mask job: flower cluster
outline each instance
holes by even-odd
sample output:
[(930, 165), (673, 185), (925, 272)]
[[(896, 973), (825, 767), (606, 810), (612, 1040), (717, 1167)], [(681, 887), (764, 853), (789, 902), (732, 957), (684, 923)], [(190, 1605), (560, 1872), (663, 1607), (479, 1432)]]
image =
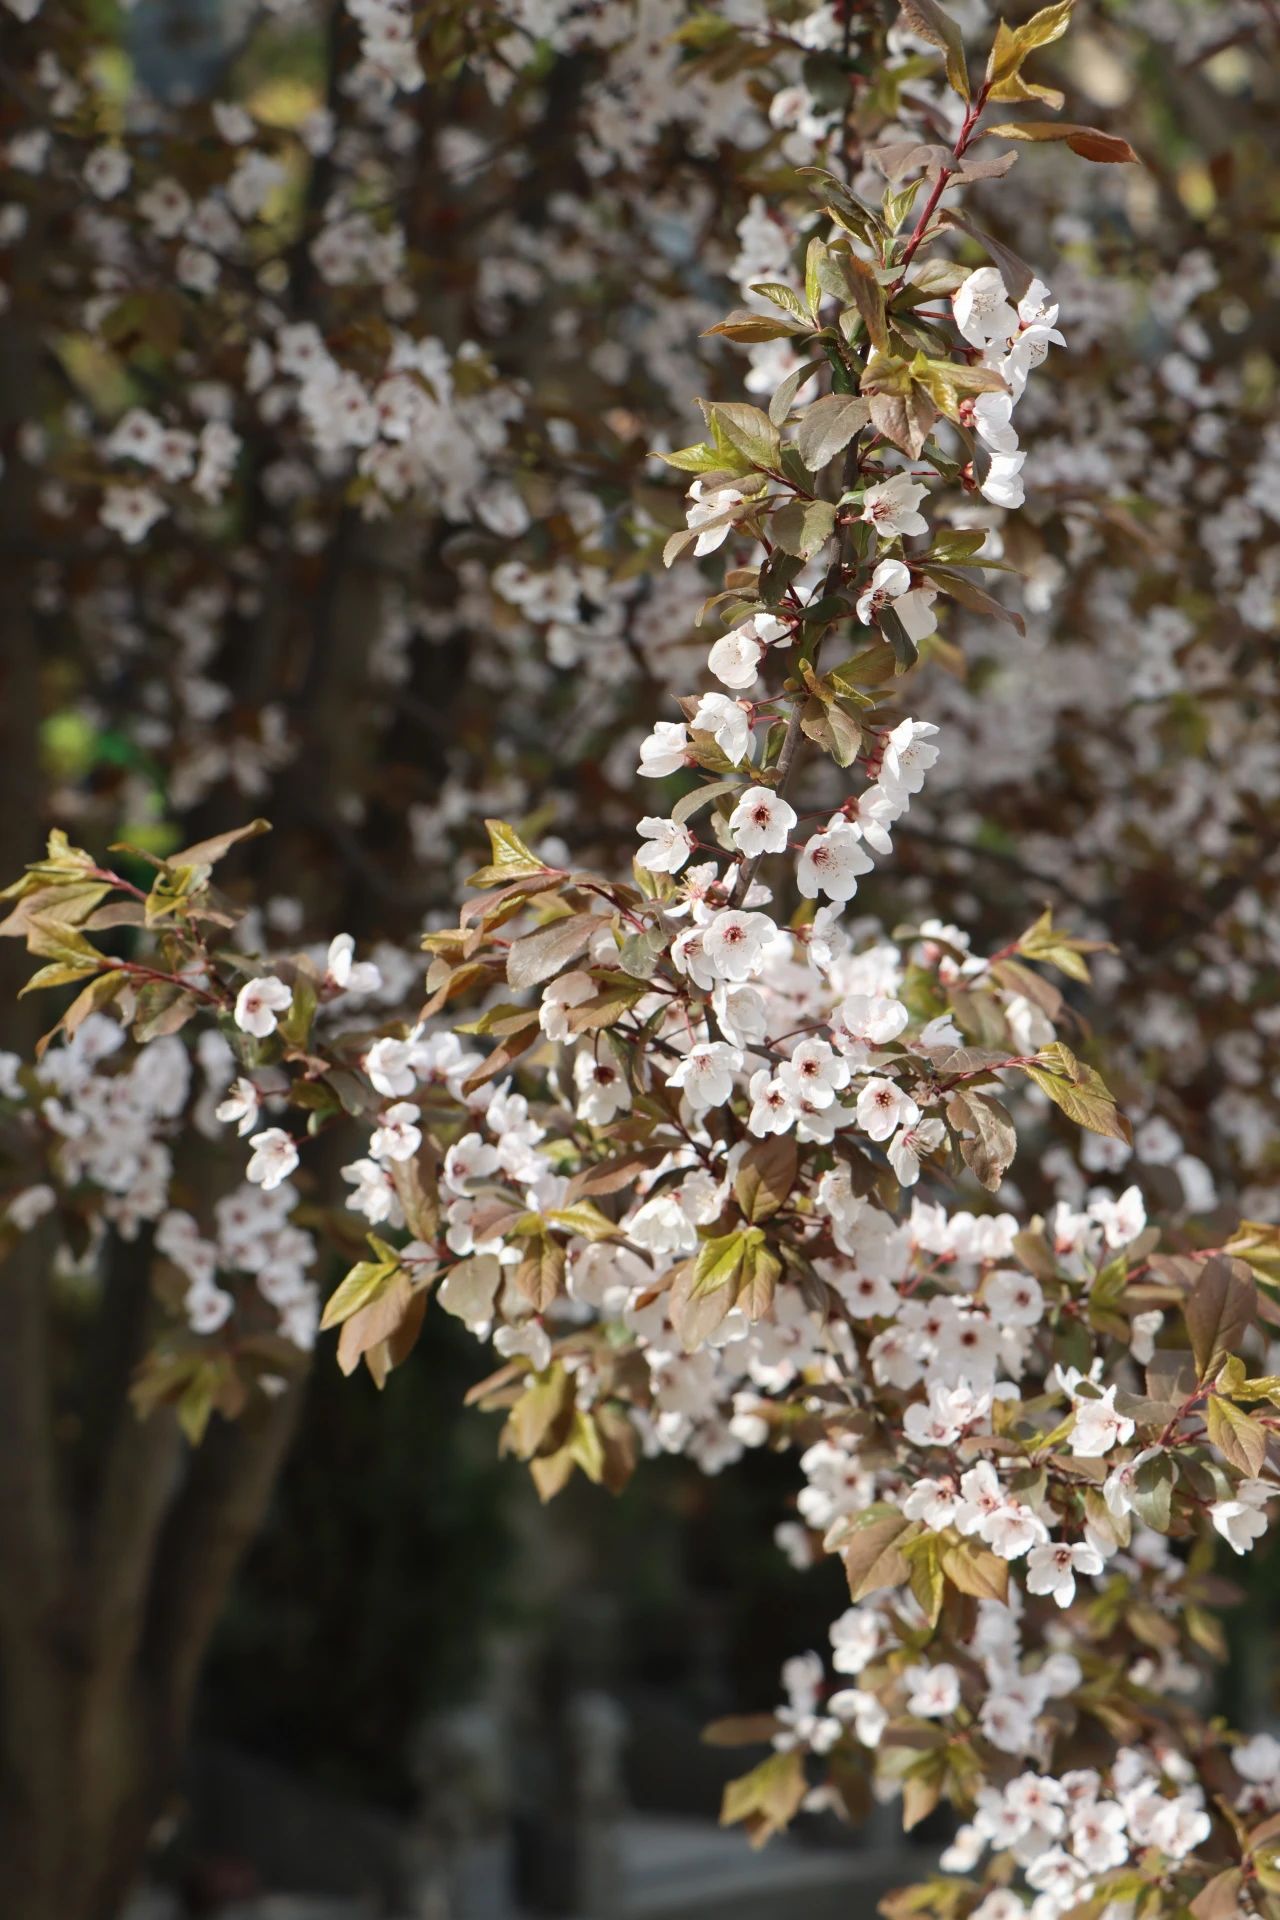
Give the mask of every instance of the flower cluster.
[[(16, 888), (7, 924), (77, 997), (35, 1068), (5, 1060), (2, 1092), (34, 1167), (6, 1201), (5, 1232), (24, 1233), (77, 1193), (98, 1237), (152, 1227), (176, 1334), (143, 1373), (140, 1399), (175, 1401), (191, 1431), (278, 1383), (317, 1334), (315, 1137), (341, 1137), (346, 1208), (326, 1222), (351, 1267), (323, 1310), (348, 1372), (363, 1359), (380, 1384), (414, 1344), (432, 1299), (495, 1349), (484, 1397), (546, 1496), (576, 1470), (616, 1488), (642, 1453), (680, 1453), (711, 1473), (759, 1448), (795, 1452), (801, 1485), (778, 1536), (798, 1567), (838, 1555), (853, 1604), (831, 1627), (833, 1688), (816, 1654), (788, 1663), (768, 1758), (731, 1788), (725, 1812), (767, 1833), (804, 1805), (855, 1813), (866, 1784), (915, 1823), (946, 1797), (964, 1819), (926, 1903), (989, 1920), (1080, 1910), (1265, 1911), (1276, 1886), (1274, 1751), (1203, 1723), (1194, 1694), (1218, 1645), (1213, 1548), (1247, 1554), (1275, 1512), (1279, 1386), (1267, 1330), (1280, 1252), (1266, 1223), (1166, 1235), (1146, 1219), (1176, 1181), (1184, 1214), (1215, 1198), (1214, 1173), (1148, 1089), (1136, 1134), (1120, 1113), (1068, 994), (1130, 963), (1045, 911), (1015, 939), (987, 937), (974, 888), (888, 894), (890, 868), (953, 825), (964, 862), (1017, 857), (973, 825), (980, 798), (1060, 734), (1066, 825), (1033, 824), (1027, 859), (1088, 882), (1136, 836), (1220, 852), (1275, 781), (1274, 748), (1218, 725), (1223, 791), (1165, 809), (1164, 731), (1125, 714), (1135, 753), (1074, 722), (1079, 694), (984, 578), (1026, 560), (1032, 616), (1068, 597), (1069, 563), (1089, 561), (1098, 619), (1124, 638), (1124, 698), (1181, 693), (1196, 612), (1137, 570), (1144, 521), (1104, 488), (1140, 460), (1122, 430), (1070, 441), (1038, 365), (1064, 340), (1045, 281), (955, 204), (957, 189), (1001, 190), (1017, 146), (1059, 138), (1087, 160), (1133, 160), (1119, 136), (1045, 119), (991, 125), (989, 107), (1057, 98), (1021, 70), (1067, 28), (1067, 4), (999, 32), (978, 83), (951, 15), (921, 0), (881, 39), (849, 9), (728, 20), (552, 5), (478, 23), (468, 54), (491, 102), (528, 115), (540, 46), (599, 71), (574, 161), (600, 199), (554, 195), (538, 233), (500, 232), (475, 273), (474, 318), (500, 336), (557, 275), (570, 289), (627, 275), (630, 324), (580, 354), (572, 301), (537, 368), (425, 330), (415, 292), (432, 225), (394, 210), (433, 51), (407, 9), (353, 4), (359, 58), (329, 106), (278, 130), (229, 101), (210, 106), (200, 167), (160, 163), (149, 126), (81, 150), (79, 79), (41, 64), (57, 139), (9, 141), (11, 167), (90, 190), (79, 320), (128, 389), (101, 427), (77, 403), (21, 445), (55, 526), (90, 506), (111, 565), (145, 545), (147, 569), (44, 590), (93, 636), (103, 681), (125, 671), (152, 628), (178, 657), (125, 730), (131, 752), (172, 748), (185, 807), (227, 778), (258, 792), (297, 747), (284, 711), (258, 692), (297, 642), (283, 573), (357, 549), (360, 652), (368, 578), (378, 581), (377, 679), (402, 685), (413, 645), (493, 631), (475, 677), (514, 709), (550, 675), (573, 682), (563, 760), (618, 706), (632, 724), (583, 791), (606, 794), (598, 829), (569, 801), (517, 831), (540, 791), (497, 755), (480, 799), (453, 773), (409, 821), (422, 856), (441, 864), (487, 810), (492, 854), (456, 924), (431, 915), (426, 1005), (409, 1000), (403, 951), (357, 961), (351, 937), (292, 954), (288, 900), (240, 924), (210, 880), (235, 834), (118, 872), (57, 837)], [(711, 249), (745, 304), (719, 322), (666, 260), (642, 174), (674, 131), (704, 164), (725, 141), (816, 180), (818, 203), (726, 193), (738, 254)], [(1275, 577), (1242, 561), (1274, 506), (1275, 436), (1251, 450), (1247, 502), (1213, 501), (1213, 583), (1258, 632)], [(1224, 1041), (1211, 1118), (1262, 1188), (1270, 1155), (1263, 1018)], [(747, 353), (746, 400), (703, 401), (704, 439), (675, 447), (696, 330)], [(1158, 369), (1212, 453), (1226, 401), (1190, 321)], [(1256, 897), (1197, 988), (1247, 1001), (1272, 926)], [(217, 313), (217, 377), (151, 397), (155, 356)], [(254, 501), (271, 537), (206, 578), (191, 556), (211, 518)], [(1088, 484), (1091, 520), (1059, 559), (1014, 508)], [(264, 606), (271, 645), (238, 705), (213, 676), (214, 656)], [(219, 1193), (188, 1204), (171, 1144), (188, 1123), (232, 1170)], [(1144, 988), (1128, 1051), (1184, 1038), (1194, 1018), (1169, 986)], [(943, 678), (976, 625), (997, 685), (988, 702)], [(598, 437), (556, 395), (578, 358), (601, 388)], [(484, 140), (453, 126), (440, 155), (457, 179), (489, 171)], [(347, 732), (362, 725), (320, 645), (309, 668)], [(699, 615), (688, 566), (655, 576), (656, 553), (724, 569)], [(892, 107), (853, 97), (861, 55), (885, 62)], [(1117, 808), (1134, 763), (1157, 773), (1142, 815)], [(341, 791), (324, 821), (339, 849), (365, 798)], [(401, 542), (411, 510), (464, 534)], [(1083, 352), (1105, 332), (1085, 310), (1070, 334)], [(620, 452), (644, 417), (659, 456)], [(612, 405), (627, 379), (663, 398)], [(1184, 273), (1186, 310), (1214, 281)]]

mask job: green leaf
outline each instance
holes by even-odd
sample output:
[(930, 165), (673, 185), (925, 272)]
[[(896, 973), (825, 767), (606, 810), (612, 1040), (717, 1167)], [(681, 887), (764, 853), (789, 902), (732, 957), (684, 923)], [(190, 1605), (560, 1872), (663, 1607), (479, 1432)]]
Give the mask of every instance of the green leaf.
[(1138, 163), (1139, 156), (1127, 140), (1095, 128), (1070, 123), (1054, 122), (1012, 122), (988, 127), (983, 130), (984, 134), (1028, 142), (1062, 141), (1080, 156), (1099, 163)]
[(736, 1285), (741, 1277), (744, 1262), (751, 1247), (763, 1243), (763, 1234), (755, 1227), (722, 1235), (705, 1237), (700, 1245), (694, 1265), (691, 1299), (696, 1299)]
[(719, 433), (749, 464), (750, 468), (775, 470), (781, 465), (781, 448), (778, 430), (762, 410), (745, 403), (712, 403), (700, 401), (700, 405), (714, 433)]
[(734, 1303), (753, 1322), (761, 1318), (769, 1310), (774, 1298), (777, 1283), (782, 1273), (782, 1262), (769, 1246), (762, 1241), (753, 1241), (745, 1255)]
[(797, 1146), (793, 1134), (771, 1135), (751, 1144), (739, 1162), (733, 1185), (734, 1195), (745, 1218), (753, 1225), (770, 1217), (784, 1204), (794, 1186), (798, 1162)]
[(36, 972), (19, 991), (17, 997), (21, 998), (31, 992), (80, 982), (91, 976), (97, 970), (82, 964), (50, 963)]
[(1205, 1263), (1185, 1302), (1183, 1312), (1200, 1382), (1215, 1379), (1223, 1363), (1241, 1346), (1245, 1333), (1253, 1323), (1257, 1313), (1257, 1291), (1255, 1281), (1243, 1263), (1218, 1254)]
[(1240, 1896), (1245, 1882), (1241, 1868), (1233, 1867), (1217, 1872), (1190, 1903), (1189, 1911), (1195, 1920), (1238, 1920), (1241, 1913)]
[(945, 1583), (942, 1561), (943, 1552), (942, 1543), (937, 1535), (930, 1532), (921, 1535), (911, 1542), (905, 1553), (910, 1568), (909, 1579), (910, 1589), (930, 1625), (936, 1627), (942, 1611)]
[(1265, 1461), (1268, 1437), (1266, 1429), (1252, 1416), (1216, 1395), (1212, 1395), (1206, 1404), (1205, 1415), (1209, 1438), (1228, 1463), (1250, 1477), (1258, 1476)]
[(813, 473), (819, 473), (870, 421), (869, 403), (857, 396), (832, 394), (818, 398), (807, 409), (795, 429), (794, 444), (805, 466)]
[(1134, 1472), (1130, 1493), (1131, 1502), (1143, 1523), (1156, 1532), (1168, 1533), (1172, 1515), (1172, 1497), (1175, 1480), (1174, 1464), (1167, 1454), (1161, 1453), (1142, 1462)]
[(1126, 1144), (1132, 1144), (1132, 1129), (1122, 1114), (1116, 1114), (1115, 1105), (1100, 1076), (1089, 1068), (1083, 1069), (1089, 1079), (1080, 1082), (1064, 1079), (1037, 1066), (1023, 1066), (1022, 1071), (1072, 1120), (1092, 1133), (1102, 1133), (1110, 1140), (1125, 1140)]
[(753, 1846), (763, 1845), (773, 1834), (784, 1830), (801, 1806), (808, 1789), (802, 1755), (797, 1748), (772, 1754), (746, 1775), (727, 1783), (724, 1789), (720, 1818), (720, 1825), (745, 1823)]
[(915, 458), (919, 456), (937, 416), (937, 408), (926, 388), (915, 383), (908, 363), (895, 356), (875, 353), (868, 364), (861, 381), (861, 391), (868, 401), (872, 426), (887, 439)]
[(987, 1190), (996, 1192), (1015, 1155), (1017, 1143), (1016, 1132), (1010, 1115), (998, 1100), (987, 1094), (968, 1091), (953, 1095), (947, 1106), (947, 1119), (957, 1131), (963, 1130), (974, 1137), (962, 1137), (959, 1142), (962, 1158)]
[(826, 246), (819, 237), (810, 238), (806, 251), (805, 274), (805, 296), (809, 312), (816, 325), (824, 289), (822, 272), (826, 257)]
[(200, 841), (169, 856), (164, 864), (168, 867), (214, 867), (234, 846), (271, 831), (271, 823), (263, 818), (256, 818), (244, 826)]
[(546, 1216), (549, 1222), (569, 1233), (594, 1242), (621, 1237), (621, 1229), (588, 1199), (581, 1199), (565, 1207), (552, 1210)]
[(1015, 300), (1021, 299), (1036, 276), (1032, 268), (1010, 248), (975, 222), (968, 215), (951, 208), (938, 213), (939, 224), (959, 228), (976, 241), (999, 268), (1007, 288)]
[(885, 294), (871, 265), (856, 254), (840, 252), (837, 256), (843, 269), (846, 283), (873, 347), (881, 351), (889, 350)]
[(995, 102), (1037, 98), (1055, 110), (1063, 105), (1063, 96), (1059, 91), (1023, 81), (1020, 69), (1031, 52), (1056, 40), (1067, 30), (1074, 0), (1057, 0), (1014, 30), (1002, 20), (999, 24), (986, 71), (987, 97)]
[(918, 648), (907, 631), (900, 617), (891, 605), (885, 604), (875, 615), (876, 623), (892, 650), (900, 671), (905, 672), (915, 665), (919, 658)]
[(972, 611), (1012, 627), (1020, 634), (1025, 634), (1025, 623), (1022, 617), (1005, 606), (980, 587), (966, 575), (926, 560), (921, 569), (944, 593)]
[(846, 712), (839, 702), (827, 697), (824, 692), (807, 700), (801, 712), (800, 723), (802, 732), (841, 767), (852, 766), (862, 746), (862, 730), (857, 720)]
[(844, 1564), (852, 1600), (856, 1602), (876, 1591), (901, 1585), (907, 1580), (910, 1570), (909, 1562), (901, 1549), (902, 1540), (911, 1525), (898, 1509), (879, 1502), (856, 1517), (848, 1531), (842, 1529), (833, 1543)]
[(1009, 1564), (991, 1551), (970, 1538), (944, 1543), (941, 1560), (942, 1571), (959, 1592), (978, 1598), (993, 1598), (1003, 1602), (1008, 1598)]
[(775, 317), (750, 310), (736, 310), (722, 321), (704, 330), (702, 337), (723, 336), (740, 343), (760, 343), (781, 339), (792, 339), (806, 336), (809, 330), (807, 324), (803, 331)]
[(751, 291), (767, 298), (783, 310), (790, 313), (798, 320), (807, 324), (811, 317), (798, 293), (791, 287), (783, 283), (762, 282), (752, 283)]
[(657, 457), (666, 464), (678, 470), (701, 474), (722, 470), (723, 464), (721, 452), (709, 443), (703, 442), (693, 446), (673, 452), (657, 452)]
[(604, 1477), (605, 1457), (600, 1435), (591, 1413), (579, 1408), (574, 1409), (567, 1446), (573, 1460), (593, 1484), (600, 1484)]
[(315, 983), (300, 971), (295, 980), (290, 1008), (279, 1022), (278, 1029), (287, 1046), (299, 1049), (306, 1049), (316, 1014), (318, 1003)]
[(816, 359), (798, 367), (785, 377), (776, 390), (769, 404), (768, 415), (771, 422), (780, 428), (786, 420), (799, 390), (826, 362), (822, 359)]
[(361, 1261), (352, 1267), (327, 1301), (320, 1323), (321, 1330), (326, 1331), (341, 1324), (360, 1309), (378, 1298), (401, 1270), (397, 1260)]
[(834, 531), (836, 510), (833, 504), (824, 500), (794, 499), (771, 515), (769, 524), (775, 543), (787, 552), (807, 560), (819, 551)]
[(585, 950), (595, 933), (608, 925), (607, 919), (588, 913), (579, 913), (558, 918), (513, 942), (507, 954), (506, 977), (511, 988), (522, 990), (538, 985), (553, 977)]
[(713, 1746), (728, 1747), (768, 1743), (779, 1729), (779, 1723), (775, 1715), (770, 1713), (725, 1716), (712, 1722), (703, 1728), (700, 1735), (702, 1743)]
[(565, 1266), (565, 1252), (562, 1244), (542, 1228), (528, 1237), (526, 1252), (517, 1266), (511, 1272), (517, 1291), (527, 1300), (536, 1312), (545, 1312), (562, 1290)]
[(467, 884), (474, 887), (488, 887), (499, 886), (520, 876), (538, 874), (548, 871), (545, 865), (525, 844), (513, 827), (500, 820), (486, 819), (485, 823), (489, 836), (491, 851), (491, 862), (469, 877)]
[(564, 1442), (574, 1409), (574, 1389), (572, 1381), (560, 1363), (554, 1363), (543, 1372), (527, 1376), (528, 1384), (509, 1410), (506, 1433), (510, 1438), (510, 1446), (520, 1459), (528, 1460), (541, 1451), (555, 1451)]
[(953, 90), (967, 102), (970, 98), (970, 86), (960, 30), (957, 21), (935, 0), (899, 0), (900, 17), (909, 30), (944, 52), (947, 79)]

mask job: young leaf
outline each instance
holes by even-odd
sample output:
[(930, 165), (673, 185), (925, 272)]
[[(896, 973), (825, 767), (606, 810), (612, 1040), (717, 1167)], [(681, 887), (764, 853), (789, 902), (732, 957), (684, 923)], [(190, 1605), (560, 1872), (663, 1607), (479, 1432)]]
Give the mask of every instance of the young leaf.
[(798, 1162), (797, 1147), (793, 1134), (771, 1135), (751, 1144), (739, 1163), (734, 1180), (734, 1194), (745, 1218), (753, 1224), (769, 1218), (783, 1205), (794, 1185)]
[(808, 407), (795, 430), (794, 442), (801, 459), (811, 473), (819, 473), (870, 421), (870, 406), (858, 396), (833, 394), (819, 398)]
[(1252, 1325), (1257, 1309), (1257, 1292), (1254, 1280), (1243, 1263), (1218, 1254), (1205, 1263), (1186, 1300), (1183, 1312), (1200, 1381), (1214, 1379), (1223, 1363), (1238, 1349), (1248, 1328)]
[(506, 973), (508, 984), (519, 991), (549, 980), (584, 951), (593, 936), (607, 922), (595, 914), (581, 913), (557, 919), (516, 940), (508, 951)]
[(487, 818), (485, 824), (489, 836), (491, 851), (491, 862), (469, 877), (467, 884), (474, 887), (489, 887), (500, 886), (523, 875), (541, 874), (549, 869), (525, 844), (513, 827), (502, 821)]
[(1211, 1395), (1205, 1406), (1206, 1425), (1210, 1441), (1230, 1464), (1246, 1475), (1254, 1478), (1260, 1473), (1266, 1457), (1268, 1434), (1256, 1419), (1217, 1395)]
[(899, 0), (901, 19), (910, 31), (944, 52), (947, 79), (954, 91), (968, 103), (971, 96), (969, 80), (959, 25), (937, 0)]
[(781, 450), (778, 430), (760, 409), (744, 403), (712, 403), (701, 401), (700, 405), (714, 433), (718, 431), (752, 468), (777, 470), (781, 462)]
[(1127, 140), (1098, 129), (1076, 124), (1056, 122), (1011, 122), (985, 128), (984, 135), (997, 136), (1025, 142), (1065, 142), (1072, 151), (1089, 160), (1101, 163), (1138, 163), (1139, 156)]

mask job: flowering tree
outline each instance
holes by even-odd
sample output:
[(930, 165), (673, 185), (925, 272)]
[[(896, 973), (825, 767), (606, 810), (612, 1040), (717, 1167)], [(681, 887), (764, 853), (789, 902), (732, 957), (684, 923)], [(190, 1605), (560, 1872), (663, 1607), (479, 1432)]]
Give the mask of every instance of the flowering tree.
[[(537, 23), (566, 74), (590, 73), (579, 153), (626, 242), (585, 234), (591, 274), (619, 275), (646, 353), (603, 451), (559, 394), (573, 331), (501, 364), (419, 334), (409, 235), (379, 211), (404, 191), (419, 126), (405, 108), (476, 70), (517, 121), (541, 83), (531, 20), (460, 8), (419, 34), (407, 11), (377, 4), (332, 20), (332, 103), (275, 124), (216, 101), (216, 150), (169, 124), (158, 171), (146, 139), (88, 139), (79, 66), (45, 46), (33, 63), (56, 127), (13, 136), (10, 162), (37, 172), (62, 150), (104, 207), (137, 188), (128, 220), (84, 213), (86, 326), (69, 364), (90, 398), (23, 440), (23, 459), (50, 463), (40, 510), (106, 547), (91, 589), (70, 590), (71, 657), (99, 700), (135, 650), (170, 663), (122, 726), (133, 750), (164, 751), (177, 813), (208, 814), (192, 844), (87, 853), (60, 831), (14, 887), (5, 927), (43, 963), (28, 986), (76, 989), (48, 1045), (6, 1067), (5, 1093), (27, 1168), (5, 1211), (19, 1316), (2, 1516), (35, 1576), (4, 1602), (9, 1651), (72, 1630), (91, 1656), (50, 1743), (47, 1673), (6, 1662), (7, 1754), (37, 1745), (12, 1872), (23, 1912), (110, 1913), (174, 1761), (212, 1613), (269, 1488), (319, 1315), (318, 1242), (369, 1241), (323, 1308), (343, 1367), (386, 1380), (438, 1309), (460, 1317), (502, 1362), (480, 1394), (547, 1498), (576, 1470), (618, 1489), (642, 1452), (682, 1452), (708, 1472), (755, 1448), (796, 1451), (804, 1485), (780, 1536), (798, 1565), (839, 1554), (852, 1592), (830, 1650), (788, 1663), (782, 1708), (714, 1731), (772, 1747), (727, 1793), (725, 1814), (765, 1838), (807, 1805), (860, 1815), (869, 1794), (901, 1797), (908, 1826), (946, 1798), (964, 1820), (937, 1879), (888, 1909), (977, 1915), (1277, 1911), (1276, 1747), (1205, 1722), (1191, 1696), (1220, 1645), (1213, 1543), (1244, 1554), (1266, 1530), (1280, 1389), (1264, 1350), (1280, 1250), (1273, 1227), (1195, 1222), (1266, 1163), (1236, 1102), (1244, 1171), (1194, 1155), (1134, 1064), (1147, 1030), (1117, 1018), (1121, 1070), (1149, 1109), (1140, 1158), (1174, 1171), (1169, 1230), (1148, 1225), (1141, 1184), (1089, 1190), (1087, 1173), (1119, 1174), (1135, 1144), (1071, 994), (1118, 966), (1088, 891), (1083, 931), (1066, 931), (1061, 900), (986, 946), (952, 923), (953, 893), (907, 890), (896, 930), (845, 911), (906, 847), (973, 856), (964, 831), (912, 826), (945, 771), (951, 718), (973, 781), (1008, 706), (941, 690), (962, 634), (1026, 636), (998, 591), (1010, 556), (1027, 564), (1029, 607), (1063, 592), (1067, 568), (1022, 522), (1024, 418), (1054, 423), (1053, 374), (1071, 359), (1053, 296), (1000, 231), (1014, 158), (1045, 141), (1121, 174), (1136, 157), (1121, 135), (1056, 117), (1063, 99), (1036, 74), (1071, 20), (1065, 3), (996, 29), (972, 66), (955, 19), (931, 0), (908, 0), (896, 25), (873, 9), (665, 19), (646, 54), (623, 12)], [(386, 684), (445, 577), (461, 618), (494, 623), (494, 684), (536, 688), (540, 650), (603, 701), (610, 672), (639, 648), (652, 724), (637, 753), (648, 802), (618, 879), (632, 767), (616, 771), (596, 827), (575, 794), (561, 835), (500, 820), (458, 924), (432, 921), (425, 1006), (402, 946), (363, 959), (346, 933), (293, 952), (213, 882), (224, 857), (253, 855), (262, 823), (227, 828), (226, 779), (260, 793), (298, 744), (265, 692), (320, 554), (336, 637), (309, 669), (328, 726), (361, 689), (316, 813), (339, 843), (355, 778), (345, 734), (392, 738)], [(126, 1353), (142, 1426), (125, 1423), (94, 1513), (100, 1581), (70, 1605), (51, 1456), (36, 1437), (44, 1231), (64, 1223), (61, 1284), (75, 1286), (143, 1234), (154, 1251), (160, 1317)], [(721, 139), (744, 156), (703, 212), (736, 228), (742, 307), (717, 320), (640, 216), (652, 148), (677, 126), (673, 184)], [(688, 388), (676, 328), (747, 350), (749, 395), (703, 401), (704, 438), (672, 451)], [(1085, 764), (1049, 848), (1025, 851), (1073, 904), (1075, 847), (1106, 823), (1111, 788)], [(1145, 683), (1177, 696), (1179, 632), (1143, 579)], [(135, 1755), (63, 1844), (61, 1812), (101, 1740)], [(546, 270), (520, 246), (480, 264), (479, 297), (504, 309)], [(382, 572), (380, 700), (367, 684), (362, 593)], [(247, 1140), (247, 1162), (219, 1189), (201, 1184), (227, 1133)], [(297, 780), (279, 796), (286, 845), (316, 829)], [(1128, 543), (1143, 522), (1093, 491), (1080, 559), (1109, 511)], [(662, 707), (663, 683), (706, 662), (714, 687)], [(688, 560), (728, 560), (699, 614)], [(231, 651), (233, 702), (204, 670), (217, 640)], [(538, 699), (503, 739), (528, 743), (551, 709)], [(425, 841), (453, 825), (446, 790), (418, 825)], [(630, 374), (603, 340), (592, 372), (608, 387)], [(1236, 592), (1245, 626), (1264, 617), (1254, 580)], [(179, 1436), (202, 1444), (174, 1500)], [(1251, 1073), (1264, 1044), (1247, 1024), (1234, 1050)], [(685, 525), (655, 461), (689, 485)], [(406, 559), (397, 537), (427, 520), (431, 539)], [(418, 251), (442, 210), (416, 206)]]

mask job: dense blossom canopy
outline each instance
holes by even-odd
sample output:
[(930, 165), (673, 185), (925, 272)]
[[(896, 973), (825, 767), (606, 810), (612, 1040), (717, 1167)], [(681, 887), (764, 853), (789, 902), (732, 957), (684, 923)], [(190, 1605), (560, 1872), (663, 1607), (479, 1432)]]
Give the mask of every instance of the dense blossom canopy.
[[(176, 1404), (189, 1435), (290, 1388), (322, 1325), (382, 1383), (441, 1309), (495, 1350), (482, 1398), (547, 1498), (576, 1470), (618, 1489), (643, 1454), (682, 1453), (709, 1475), (761, 1448), (796, 1454), (798, 1494), (777, 1538), (798, 1569), (840, 1555), (851, 1591), (826, 1650), (788, 1661), (778, 1711), (718, 1729), (772, 1748), (727, 1794), (725, 1814), (767, 1837), (797, 1812), (899, 1797), (910, 1826), (946, 1797), (962, 1818), (937, 1879), (887, 1911), (1012, 1916), (1280, 1913), (1280, 1745), (1205, 1722), (1200, 1681), (1221, 1646), (1216, 1548), (1247, 1555), (1277, 1511), (1278, 1469), (1275, 915), (1269, 872), (1280, 798), (1273, 635), (1279, 590), (1272, 346), (1246, 297), (1273, 274), (1250, 204), (1249, 139), (1195, 178), (1162, 157), (1159, 85), (1124, 114), (1126, 62), (1178, 57), (1167, 98), (1266, 115), (1253, 38), (1265, 6), (1048, 7), (1010, 27), (974, 5), (636, 4), (410, 8), (364, 0), (325, 16), (321, 92), (307, 5), (274, 4), (220, 60), (236, 79), (193, 103), (162, 77), (146, 92), (59, 10), (9, 2), (37, 115), (8, 135), (13, 324), (40, 385), (6, 470), (33, 539), (60, 827), (7, 897), (45, 986), (78, 988), (49, 1045), (0, 1061), (18, 1165), (3, 1219), (13, 1239), (57, 1216), (62, 1274), (89, 1286), (109, 1244), (148, 1239), (167, 1316), (135, 1379), (138, 1405)], [(307, 875), (317, 849), (360, 872), (347, 933)], [(452, 718), (411, 712), (416, 663), (430, 651), (456, 680)], [(446, 908), (486, 818), (491, 852), (461, 913)], [(1056, 73), (1126, 133), (1088, 126), (1043, 75)], [(321, 1306), (323, 1248), (363, 1253)], [(257, 904), (211, 879), (233, 852)], [(423, 779), (417, 725), (445, 773)]]

